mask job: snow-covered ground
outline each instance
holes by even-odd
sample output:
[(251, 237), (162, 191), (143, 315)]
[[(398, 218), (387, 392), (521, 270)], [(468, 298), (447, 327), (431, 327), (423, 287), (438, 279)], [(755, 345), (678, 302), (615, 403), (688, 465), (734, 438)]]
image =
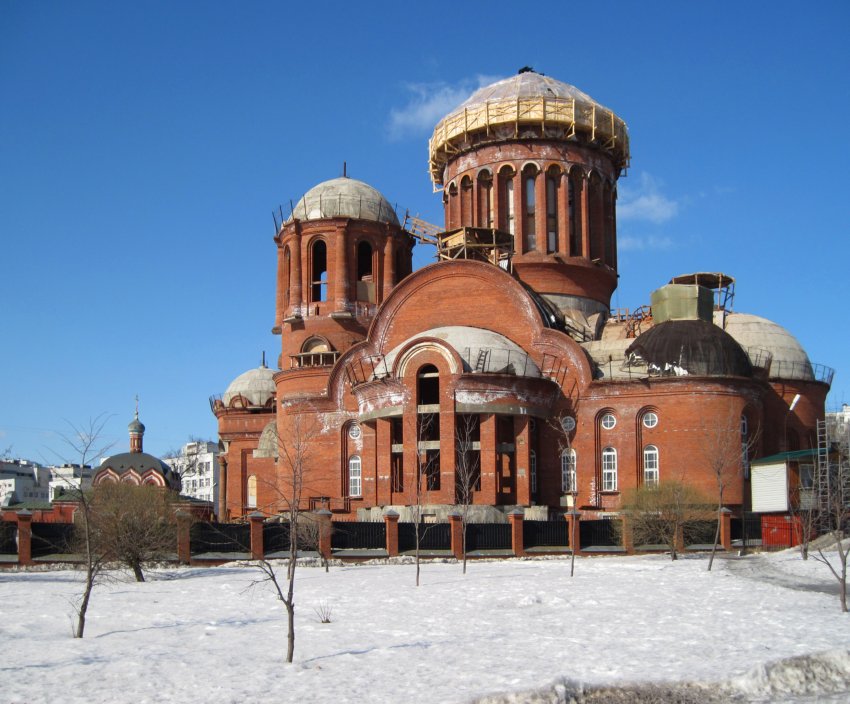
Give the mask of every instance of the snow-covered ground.
[[(580, 702), (850, 701), (850, 617), (841, 613), (832, 577), (824, 566), (791, 552), (719, 560), (710, 574), (704, 557), (690, 556), (673, 563), (665, 556), (578, 558), (573, 579), (566, 559), (471, 562), (466, 576), (457, 563), (427, 563), (422, 566), (422, 586), (414, 587), (414, 567), (409, 564), (377, 564), (298, 568), (296, 579), (296, 663), (285, 665), (286, 615), (267, 583), (250, 589), (260, 572), (248, 566), (164, 569), (149, 573), (149, 582), (138, 584), (123, 576), (95, 589), (84, 640), (71, 638), (72, 602), (80, 593), (80, 574), (72, 571), (0, 572), (0, 702), (469, 702), (559, 702), (584, 689)], [(599, 693), (596, 686), (651, 683), (625, 693)], [(325, 605), (331, 609), (331, 623), (322, 624), (315, 611)]]

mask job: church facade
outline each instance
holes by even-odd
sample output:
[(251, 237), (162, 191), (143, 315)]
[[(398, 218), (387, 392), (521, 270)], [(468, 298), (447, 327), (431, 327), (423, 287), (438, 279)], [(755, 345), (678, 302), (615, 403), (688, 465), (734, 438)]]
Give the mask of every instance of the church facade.
[[(472, 503), (480, 520), (499, 520), (517, 506), (538, 519), (573, 508), (590, 517), (616, 514), (627, 490), (675, 478), (715, 497), (719, 471), (725, 484), (724, 502), (736, 513), (749, 508), (749, 460), (781, 451), (814, 447), (816, 421), (822, 418), (832, 370), (812, 364), (796, 339), (779, 324), (732, 310), (735, 280), (721, 273), (696, 273), (675, 277), (651, 293), (651, 305), (632, 311), (611, 311), (610, 301), (617, 284), (616, 182), (629, 163), (629, 138), (624, 120), (576, 88), (529, 70), (479, 90), (437, 124), (429, 144), (430, 174), (444, 198), (444, 228), (431, 228), (413, 219), (402, 223), (380, 191), (352, 178), (333, 179), (308, 190), (276, 233), (277, 271), (274, 329), (282, 341), (276, 370), (262, 366), (239, 375), (211, 405), (219, 423), (221, 475), (219, 518), (234, 521), (256, 510), (271, 516), (284, 511), (293, 469), (301, 474), (301, 509), (325, 508), (345, 517), (376, 518), (391, 507), (403, 516), (414, 502), (439, 521), (459, 502)], [(417, 240), (436, 246), (437, 262), (413, 272), (412, 249)]]

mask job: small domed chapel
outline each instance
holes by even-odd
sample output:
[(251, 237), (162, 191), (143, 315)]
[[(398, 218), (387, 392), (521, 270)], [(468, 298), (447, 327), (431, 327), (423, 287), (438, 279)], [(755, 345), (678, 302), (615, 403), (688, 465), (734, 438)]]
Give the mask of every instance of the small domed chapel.
[[(221, 449), (220, 520), (237, 520), (256, 510), (270, 516), (283, 512), (295, 453), (303, 470), (301, 509), (327, 509), (343, 518), (376, 519), (389, 508), (409, 519), (408, 506), (422, 502), (436, 521), (444, 518), (467, 487), (477, 520), (500, 521), (517, 506), (538, 520), (573, 509), (591, 518), (616, 514), (626, 490), (675, 478), (716, 497), (714, 457), (730, 439), (738, 454), (723, 500), (735, 515), (749, 509), (749, 461), (776, 453), (816, 447), (816, 421), (822, 418), (832, 370), (812, 364), (796, 338), (775, 322), (733, 310), (735, 279), (725, 274), (696, 272), (657, 282), (648, 305), (632, 311), (611, 311), (611, 297), (617, 285), (617, 180), (629, 164), (629, 136), (624, 120), (577, 88), (529, 70), (480, 89), (438, 123), (428, 144), (431, 180), (442, 193), (446, 220), (440, 228), (406, 217), (403, 223), (378, 189), (352, 178), (335, 178), (309, 189), (276, 231), (277, 283), (273, 329), (282, 342), (276, 370), (263, 366), (241, 373), (211, 405), (218, 421)], [(436, 247), (436, 262), (413, 272), (411, 251), (417, 241)]]

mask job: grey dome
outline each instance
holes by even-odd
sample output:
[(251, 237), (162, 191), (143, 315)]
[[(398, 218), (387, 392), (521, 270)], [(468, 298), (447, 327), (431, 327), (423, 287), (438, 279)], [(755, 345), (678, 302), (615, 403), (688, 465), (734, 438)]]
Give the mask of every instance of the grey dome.
[(361, 181), (346, 177), (340, 177), (323, 182), (310, 189), (296, 204), (287, 222), (291, 222), (295, 218), (302, 220), (313, 220), (338, 217), (346, 217), (387, 223), (398, 226), (399, 222), (392, 206), (378, 190)]
[(644, 363), (650, 372), (664, 376), (730, 376), (751, 377), (753, 373), (752, 365), (747, 354), (731, 335), (712, 323), (702, 320), (671, 320), (656, 325), (637, 337), (626, 351), (632, 366), (638, 366), (637, 362)]
[[(810, 380), (814, 379), (812, 365), (806, 352), (797, 339), (787, 330), (778, 324), (760, 316), (743, 313), (729, 313), (726, 317), (725, 329), (745, 350), (764, 349), (772, 355), (769, 374), (770, 379), (797, 379)], [(715, 314), (715, 321), (720, 323), (719, 314)]]
[(143, 434), (145, 430), (145, 426), (140, 422), (137, 414), (132, 421), (128, 425), (128, 432), (135, 434)]
[(246, 371), (240, 375), (229, 385), (222, 398), (224, 405), (229, 406), (234, 398), (240, 396), (246, 399), (251, 406), (264, 407), (275, 395), (276, 389), (273, 377), (275, 372), (264, 366)]

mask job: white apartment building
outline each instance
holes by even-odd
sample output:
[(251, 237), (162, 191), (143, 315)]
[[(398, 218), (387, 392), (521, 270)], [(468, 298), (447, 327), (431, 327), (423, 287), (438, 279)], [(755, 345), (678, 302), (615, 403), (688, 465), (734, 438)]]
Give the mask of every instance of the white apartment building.
[(92, 467), (88, 465), (82, 466), (75, 464), (64, 464), (62, 466), (50, 466), (49, 498), (51, 502), (61, 497), (63, 493), (86, 490), (92, 486)]
[(181, 495), (212, 502), (215, 509), (217, 509), (219, 489), (219, 477), (218, 444), (208, 441), (192, 441), (182, 447), (179, 455), (172, 457), (166, 457), (165, 461), (180, 475), (182, 483)]
[(0, 464), (0, 506), (7, 506), (20, 503), (27, 504), (47, 503), (50, 501), (49, 486), (50, 472), (48, 468), (36, 463), (23, 459), (1, 459)]

